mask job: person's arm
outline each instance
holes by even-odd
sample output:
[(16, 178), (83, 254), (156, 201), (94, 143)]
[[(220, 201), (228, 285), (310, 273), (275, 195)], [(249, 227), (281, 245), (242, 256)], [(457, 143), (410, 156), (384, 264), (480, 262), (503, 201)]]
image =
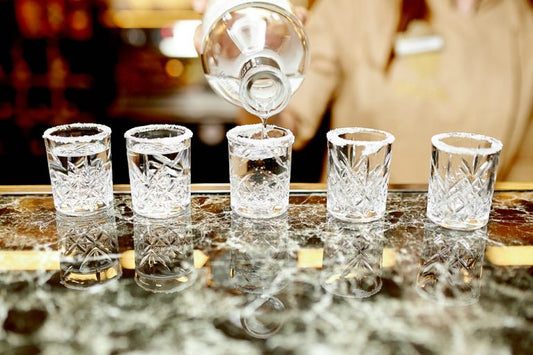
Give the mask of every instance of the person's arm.
[(338, 56), (341, 50), (338, 46), (337, 28), (339, 16), (348, 15), (340, 13), (334, 4), (327, 0), (317, 2), (310, 12), (306, 27), (309, 38), (310, 52), (310, 64), (305, 74), (305, 78), (301, 86), (293, 96), (286, 110), (284, 110), (274, 122), (292, 130), (295, 136), (294, 149), (301, 149), (313, 138), (317, 131), (329, 103), (332, 99), (338, 84), (340, 71)]

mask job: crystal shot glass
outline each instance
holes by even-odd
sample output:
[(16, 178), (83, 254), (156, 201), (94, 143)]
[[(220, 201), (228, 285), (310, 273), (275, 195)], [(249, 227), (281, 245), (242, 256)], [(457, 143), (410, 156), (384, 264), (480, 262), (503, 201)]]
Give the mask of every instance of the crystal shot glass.
[(129, 173), (131, 189), (132, 205), (134, 212), (142, 216), (152, 218), (165, 218), (182, 214), (189, 210), (191, 195), (190, 189), (191, 179), (191, 158), (190, 141), (192, 137), (192, 132), (184, 126), (165, 124), (159, 124), (135, 127), (125, 132)]
[(387, 132), (373, 129), (354, 127), (346, 127), (332, 130), (327, 133), (328, 149), (327, 190), (327, 211), (334, 217), (344, 221), (359, 223), (374, 221), (383, 217), (385, 213), (389, 179), (392, 144), (395, 139), (393, 135)]
[(294, 137), (291, 131), (280, 127), (269, 125), (265, 127), (261, 124), (238, 126), (227, 132), (229, 152), (230, 187), (231, 209), (240, 216), (251, 218), (271, 218), (279, 216), (287, 211), (289, 203), (291, 158)]
[(44, 133), (43, 138), (45, 143), (50, 177), (55, 208), (58, 212), (68, 215), (80, 216), (89, 215), (108, 209), (113, 203), (113, 190), (111, 152), (111, 129), (105, 125), (90, 123), (75, 123), (48, 128)]
[(483, 227), (488, 223), (491, 207), (500, 153), (502, 149), (502, 143), (498, 140), (491, 137), (475, 134), (457, 132), (439, 134), (432, 137), (432, 152), (427, 207), (427, 215), (430, 220), (443, 227), (460, 230), (473, 230)]

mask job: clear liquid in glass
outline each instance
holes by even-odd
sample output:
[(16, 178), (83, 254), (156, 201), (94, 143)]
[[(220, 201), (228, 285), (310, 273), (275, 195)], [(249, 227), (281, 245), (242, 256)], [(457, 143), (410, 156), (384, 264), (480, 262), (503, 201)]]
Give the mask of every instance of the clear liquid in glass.
[(233, 210), (239, 215), (251, 218), (271, 218), (281, 215), (287, 210), (289, 197), (291, 153), (292, 137), (282, 144), (278, 144), (280, 137), (273, 138), (277, 135), (285, 133), (279, 129), (271, 129), (272, 126), (267, 126), (267, 138), (263, 138), (262, 125), (252, 125), (253, 129), (245, 133), (247, 142), (233, 142), (230, 138), (230, 170), (231, 204)]
[(128, 159), (133, 209), (138, 214), (149, 217), (157, 218), (177, 215), (186, 211), (190, 203), (190, 148), (181, 142), (175, 146), (161, 146), (159, 149), (152, 144), (137, 143), (128, 148)]

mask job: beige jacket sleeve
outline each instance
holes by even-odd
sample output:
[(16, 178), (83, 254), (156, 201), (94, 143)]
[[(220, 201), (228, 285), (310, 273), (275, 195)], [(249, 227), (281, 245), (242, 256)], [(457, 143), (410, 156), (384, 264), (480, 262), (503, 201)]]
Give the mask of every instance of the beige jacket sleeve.
[[(520, 87), (519, 96), (515, 99), (517, 123), (514, 125), (511, 137), (503, 149), (503, 153), (510, 150), (515, 155), (508, 155), (512, 160), (512, 164), (507, 164), (511, 167), (501, 178), (508, 181), (533, 181), (533, 8), (524, 1), (515, 3), (518, 10), (518, 14), (516, 22), (516, 34), (518, 46), (518, 52), (517, 63), (519, 66)], [(524, 123), (521, 122), (520, 117), (524, 118)]]
[(505, 180), (510, 181), (533, 181), (533, 118), (529, 123), (529, 127), (523, 139), (519, 150), (513, 162), (511, 170), (505, 178)]
[(310, 43), (310, 64), (306, 72), (304, 81), (289, 103), (286, 112), (294, 122), (292, 124), (295, 136), (294, 149), (300, 149), (315, 135), (328, 105), (334, 95), (339, 80), (340, 68), (337, 57), (338, 53), (343, 53), (337, 47), (335, 32), (336, 20), (335, 6), (333, 2), (326, 0), (317, 2), (311, 11), (306, 27)]

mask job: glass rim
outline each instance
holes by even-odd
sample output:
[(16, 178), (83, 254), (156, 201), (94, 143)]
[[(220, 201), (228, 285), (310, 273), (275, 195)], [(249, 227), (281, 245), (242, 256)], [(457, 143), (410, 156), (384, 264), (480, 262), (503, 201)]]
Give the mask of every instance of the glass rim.
[[(186, 127), (181, 125), (171, 124), (149, 124), (135, 127), (128, 130), (124, 133), (124, 138), (129, 141), (133, 141), (137, 143), (172, 143), (181, 142), (188, 139), (192, 138), (193, 134), (191, 130)], [(145, 132), (154, 131), (158, 130), (183, 131), (179, 135), (171, 137), (143, 138), (145, 137), (135, 137), (134, 134)]]
[[(463, 154), (472, 155), (481, 154), (486, 155), (498, 153), (502, 150), (503, 146), (501, 141), (492, 137), (480, 134), (461, 132), (448, 132), (434, 135), (431, 139), (432, 145), (436, 148), (442, 151), (453, 154)], [(484, 141), (491, 144), (491, 148), (470, 148), (453, 145), (444, 142), (443, 139), (447, 138), (465, 138), (473, 140)]]
[[(51, 127), (45, 130), (41, 138), (58, 143), (87, 142), (91, 142), (101, 140), (111, 135), (111, 128), (105, 125), (97, 123), (70, 123)], [(95, 128), (101, 131), (97, 133), (89, 135), (75, 136), (57, 136), (53, 134), (60, 131), (66, 131), (74, 128)]]
[[(329, 130), (326, 135), (328, 141), (336, 146), (356, 145), (363, 146), (373, 146), (380, 147), (388, 144), (392, 144), (395, 140), (395, 136), (390, 133), (386, 131), (376, 129), (360, 127), (343, 127)], [(352, 134), (355, 133), (376, 133), (384, 135), (383, 139), (374, 141), (370, 140), (360, 140), (341, 138), (340, 135), (345, 134)]]
[(267, 125), (266, 127), (267, 131), (272, 130), (284, 131), (285, 135), (281, 137), (269, 137), (265, 139), (255, 139), (241, 136), (238, 134), (247, 133), (250, 135), (261, 131), (263, 124), (257, 124), (239, 125), (229, 130), (226, 134), (228, 141), (232, 143), (239, 143), (245, 145), (250, 145), (258, 147), (280, 146), (285, 144), (290, 146), (294, 141), (294, 134), (288, 129), (274, 125)]

